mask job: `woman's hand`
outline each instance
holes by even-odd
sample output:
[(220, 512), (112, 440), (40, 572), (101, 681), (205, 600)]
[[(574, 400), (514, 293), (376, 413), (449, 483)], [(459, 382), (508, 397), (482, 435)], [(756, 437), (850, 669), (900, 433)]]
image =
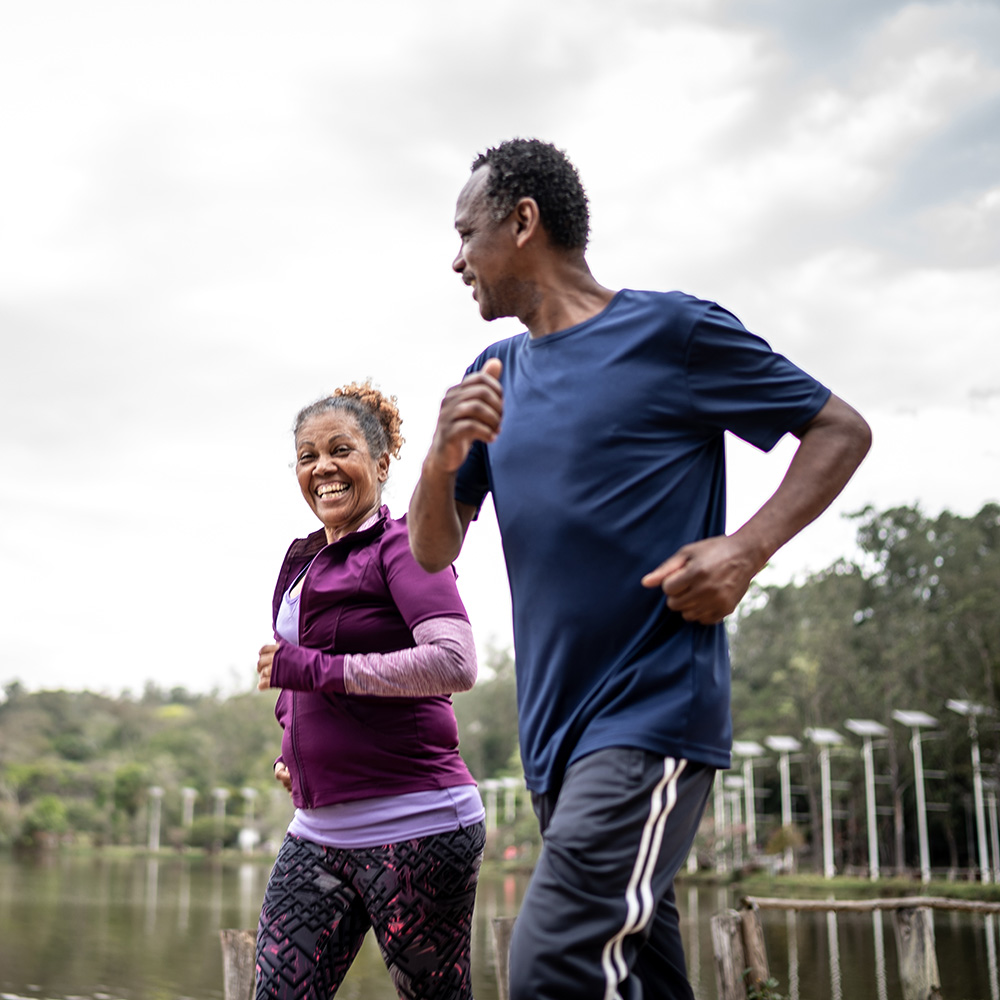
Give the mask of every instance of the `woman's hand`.
[(274, 778), (281, 783), (290, 794), (292, 790), (292, 782), (290, 772), (288, 768), (282, 760), (277, 760), (274, 766)]
[(262, 691), (267, 690), (271, 687), (270, 681), (272, 664), (274, 656), (278, 648), (278, 644), (270, 644), (262, 646), (259, 652), (259, 656), (257, 665), (258, 679), (258, 690)]

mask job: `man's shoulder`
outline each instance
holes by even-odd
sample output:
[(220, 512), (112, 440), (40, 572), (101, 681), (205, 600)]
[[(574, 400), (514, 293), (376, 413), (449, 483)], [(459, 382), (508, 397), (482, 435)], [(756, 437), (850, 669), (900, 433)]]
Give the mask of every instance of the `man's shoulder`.
[(477, 358), (468, 366), (467, 374), (480, 370), (489, 358), (498, 358), (506, 364), (511, 355), (518, 350), (528, 336), (527, 330), (495, 342), (481, 352)]
[(665, 311), (679, 313), (701, 314), (713, 308), (718, 308), (716, 303), (679, 290), (660, 291), (656, 290), (624, 288), (618, 293), (623, 302), (637, 308), (643, 308), (655, 311)]

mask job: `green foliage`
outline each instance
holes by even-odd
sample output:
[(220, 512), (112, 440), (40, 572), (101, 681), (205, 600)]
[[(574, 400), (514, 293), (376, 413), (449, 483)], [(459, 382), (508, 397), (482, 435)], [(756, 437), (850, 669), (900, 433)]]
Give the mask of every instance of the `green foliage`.
[[(969, 865), (972, 778), (967, 721), (944, 708), (947, 698), (960, 698), (981, 704), (994, 714), (980, 718), (979, 736), (985, 777), (1000, 775), (1000, 613), (1000, 506), (991, 503), (970, 519), (946, 512), (930, 518), (913, 506), (858, 513), (858, 551), (806, 580), (782, 587), (753, 587), (731, 622), (734, 733), (741, 740), (781, 733), (802, 737), (809, 726), (843, 729), (847, 718), (873, 718), (889, 725), (889, 736), (876, 752), (876, 770), (889, 780), (878, 787), (879, 805), (913, 816), (913, 776), (908, 732), (890, 719), (893, 709), (921, 709), (940, 719), (939, 737), (924, 744), (924, 767), (947, 773), (948, 781), (929, 781), (927, 798), (948, 808), (930, 815), (932, 865)], [(223, 840), (233, 842), (242, 816), (240, 789), (256, 788), (255, 825), (268, 837), (278, 837), (291, 811), (285, 793), (276, 794), (270, 765), (279, 748), (280, 730), (273, 716), (274, 697), (252, 691), (227, 698), (147, 685), (139, 698), (111, 698), (89, 692), (30, 692), (17, 682), (6, 685), (0, 705), (0, 847), (27, 838), (79, 835), (95, 841), (145, 844), (148, 833), (148, 789), (163, 786), (162, 842), (215, 844), (214, 788), (231, 791)], [(520, 774), (514, 663), (508, 650), (489, 651), (474, 690), (454, 696), (463, 754), (477, 780)], [(832, 760), (836, 800), (837, 866), (865, 864), (867, 853), (860, 741), (849, 735)], [(762, 838), (774, 829), (779, 797), (776, 769), (762, 761), (756, 772), (758, 787), (769, 796), (761, 809), (773, 822), (760, 824)], [(891, 867), (897, 847), (910, 859), (916, 855), (911, 821), (894, 846), (892, 819), (880, 818), (884, 868)], [(819, 784), (814, 748), (806, 741), (792, 780), (815, 791)], [(501, 848), (526, 844), (537, 834), (531, 810), (521, 808), (517, 825)], [(180, 789), (186, 785), (197, 791), (194, 827), (184, 827)], [(804, 863), (818, 860), (816, 824), (795, 831), (804, 839)], [(817, 814), (816, 803), (799, 798), (797, 811)]]
[(518, 750), (516, 693), (514, 662), (509, 650), (492, 649), (488, 652), (485, 666), (481, 668), (480, 677), (473, 690), (452, 696), (459, 727), (462, 755), (477, 780), (511, 775), (520, 777), (521, 771)]
[(118, 768), (114, 775), (113, 800), (115, 809), (130, 817), (134, 817), (143, 801), (146, 788), (149, 784), (147, 768), (137, 763), (128, 763)]
[[(182, 844), (187, 836), (181, 822), (181, 787), (190, 786), (198, 792), (197, 812), (213, 810), (212, 789), (223, 785), (235, 796), (229, 807), (236, 814), (240, 788), (253, 787), (261, 793), (258, 818), (267, 822), (268, 836), (287, 819), (288, 810), (271, 806), (272, 762), (280, 743), (280, 730), (273, 716), (273, 699), (255, 693), (226, 699), (185, 693), (181, 688), (165, 693), (148, 686), (140, 702), (126, 697), (114, 699), (88, 692), (47, 691), (31, 693), (12, 683), (0, 705), (0, 847), (44, 835), (74, 834), (94, 843), (145, 843), (148, 833), (148, 795), (150, 785), (163, 786), (162, 841)], [(64, 831), (51, 812), (53, 799), (63, 804)], [(226, 825), (225, 840), (236, 837)]]
[(743, 977), (746, 982), (747, 994), (747, 1000), (786, 1000), (785, 996), (776, 991), (779, 985), (778, 980), (772, 977), (764, 981), (752, 981), (750, 977), (752, 969), (744, 970)]
[(196, 818), (187, 832), (186, 841), (188, 846), (197, 847), (209, 850), (236, 845), (241, 823), (236, 817), (227, 815), (221, 825), (214, 816), (204, 815)]
[[(858, 553), (803, 581), (783, 587), (753, 587), (731, 623), (734, 731), (737, 738), (761, 740), (767, 735), (785, 733), (801, 738), (810, 726), (842, 729), (847, 718), (871, 718), (890, 727), (886, 741), (879, 744), (876, 765), (889, 784), (879, 788), (880, 806), (894, 805), (898, 815), (913, 815), (913, 782), (908, 730), (891, 720), (893, 709), (920, 709), (939, 719), (938, 733), (924, 744), (925, 768), (949, 774), (949, 781), (928, 784), (928, 800), (949, 807), (931, 815), (932, 866), (967, 866), (971, 767), (967, 722), (945, 709), (947, 699), (960, 698), (985, 706), (988, 720), (1000, 718), (1000, 621), (996, 600), (1000, 589), (1000, 505), (993, 503), (969, 519), (945, 512), (932, 519), (913, 506), (879, 512), (869, 508), (858, 513)], [(841, 792), (833, 807), (848, 814), (838, 833), (838, 865), (866, 863), (864, 783), (859, 741), (848, 735), (843, 749), (833, 751), (834, 779), (851, 787)], [(816, 842), (818, 772), (813, 748), (806, 741), (795, 780), (811, 789), (812, 801), (798, 803), (813, 816), (812, 842)], [(911, 822), (905, 830), (882, 819), (881, 840), (892, 848), (882, 862), (888, 866), (913, 855)], [(985, 773), (997, 775), (1000, 762), (1000, 731), (989, 721), (979, 731)], [(777, 777), (773, 769), (761, 769), (761, 786), (777, 800)]]
[(67, 832), (69, 828), (66, 804), (61, 799), (53, 795), (44, 795), (34, 801), (24, 814), (21, 827), (21, 840), (25, 843), (39, 843), (44, 835), (57, 837)]
[(805, 839), (799, 828), (794, 825), (778, 827), (768, 838), (763, 853), (770, 855), (782, 854), (786, 849), (799, 850), (805, 844)]

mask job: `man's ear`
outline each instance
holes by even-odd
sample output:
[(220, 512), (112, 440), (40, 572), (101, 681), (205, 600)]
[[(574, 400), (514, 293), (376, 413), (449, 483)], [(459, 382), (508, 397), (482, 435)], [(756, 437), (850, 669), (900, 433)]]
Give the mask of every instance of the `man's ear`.
[(518, 248), (525, 246), (536, 234), (541, 228), (539, 209), (536, 200), (528, 196), (519, 200), (512, 213), (513, 220), (515, 224), (515, 242)]

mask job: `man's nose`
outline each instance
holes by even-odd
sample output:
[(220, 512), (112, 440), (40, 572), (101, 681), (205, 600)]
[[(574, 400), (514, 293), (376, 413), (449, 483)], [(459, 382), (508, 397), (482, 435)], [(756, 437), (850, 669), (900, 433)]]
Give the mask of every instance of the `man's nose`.
[(452, 268), (456, 273), (461, 274), (465, 270), (466, 264), (461, 247), (458, 253), (452, 263)]

